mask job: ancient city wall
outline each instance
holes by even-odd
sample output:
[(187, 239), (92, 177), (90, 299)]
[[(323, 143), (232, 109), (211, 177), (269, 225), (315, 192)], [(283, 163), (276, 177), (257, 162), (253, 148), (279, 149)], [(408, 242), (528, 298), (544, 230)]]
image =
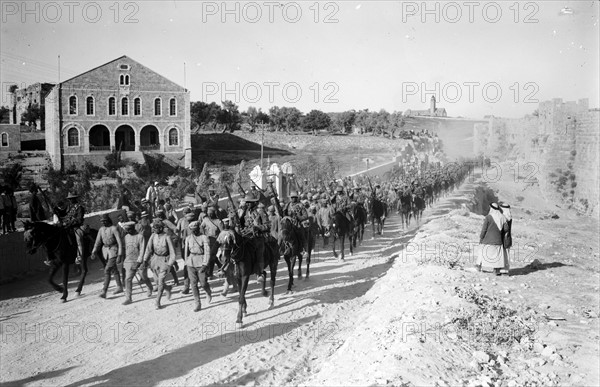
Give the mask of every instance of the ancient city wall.
[(575, 102), (564, 102), (560, 98), (540, 103), (537, 115), (529, 115), (519, 119), (490, 118), (489, 123), (474, 125), (474, 152), (498, 160), (515, 160), (522, 164), (533, 163), (537, 169), (535, 175), (548, 198), (566, 203), (581, 212), (589, 214), (597, 213), (598, 209), (599, 180), (598, 173), (599, 121), (600, 112), (596, 109), (590, 110), (586, 99)]

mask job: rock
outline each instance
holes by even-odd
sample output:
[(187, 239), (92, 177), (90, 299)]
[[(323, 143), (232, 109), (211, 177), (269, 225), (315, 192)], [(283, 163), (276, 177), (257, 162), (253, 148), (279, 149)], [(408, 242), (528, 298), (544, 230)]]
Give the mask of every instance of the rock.
[(509, 289), (505, 289), (504, 292), (506, 294), (510, 294), (510, 290)]
[(543, 357), (549, 357), (554, 354), (556, 353), (556, 348), (552, 346), (546, 346), (541, 353)]
[(488, 363), (490, 359), (490, 356), (486, 353), (482, 351), (474, 351), (473, 354), (474, 359), (478, 361), (478, 363)]
[(477, 371), (481, 371), (482, 369), (481, 365), (475, 360), (472, 360), (469, 364), (470, 367)]
[(556, 214), (554, 214), (550, 217), (553, 219), (559, 219), (559, 216)]
[(559, 354), (557, 353), (553, 353), (549, 356), (548, 356), (550, 360), (554, 362), (554, 361), (558, 361), (562, 360), (562, 356)]
[(542, 353), (544, 350), (544, 345), (538, 342), (535, 342), (533, 346), (533, 350), (538, 353)]
[(508, 357), (508, 355), (507, 351), (503, 350), (499, 350), (501, 351), (498, 351), (499, 356), (504, 357), (504, 358)]
[(567, 312), (568, 314), (573, 315), (575, 314), (575, 311), (572, 309), (568, 309)]

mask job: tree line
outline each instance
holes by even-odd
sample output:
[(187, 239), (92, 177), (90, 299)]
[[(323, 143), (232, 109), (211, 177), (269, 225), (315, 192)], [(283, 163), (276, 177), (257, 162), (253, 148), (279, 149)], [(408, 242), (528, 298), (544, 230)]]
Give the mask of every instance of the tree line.
[(260, 108), (250, 107), (245, 111), (240, 112), (238, 106), (230, 101), (225, 101), (220, 105), (214, 102), (208, 103), (200, 102), (192, 102), (190, 112), (193, 131), (212, 130), (219, 130), (225, 133), (245, 129), (253, 133), (258, 129), (279, 132), (310, 132), (314, 135), (323, 130), (332, 133), (350, 133), (355, 130), (359, 133), (393, 138), (397, 136), (406, 137), (404, 132), (405, 118), (401, 112), (390, 113), (383, 109), (378, 112), (366, 109), (327, 113), (319, 110), (312, 110), (305, 114), (295, 107), (271, 107), (268, 112), (263, 112)]

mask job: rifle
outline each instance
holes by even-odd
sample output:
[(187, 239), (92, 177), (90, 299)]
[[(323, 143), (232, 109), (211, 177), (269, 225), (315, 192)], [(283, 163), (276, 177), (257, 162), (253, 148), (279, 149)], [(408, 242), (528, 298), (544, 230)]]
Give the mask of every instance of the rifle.
[(234, 212), (234, 217), (235, 221), (239, 228), (240, 226), (241, 228), (241, 222), (235, 205), (230, 193), (229, 188), (225, 185), (224, 187), (227, 193), (228, 198)]
[(277, 193), (273, 187), (273, 182), (268, 182), (269, 186), (270, 186), (275, 203), (278, 214), (282, 219), (284, 215), (282, 208), (279, 201)]
[(243, 188), (239, 182), (240, 181), (236, 181), (237, 184), (241, 193), (245, 196), (246, 195), (246, 191)]
[(374, 199), (376, 196), (376, 192), (373, 187), (369, 177), (367, 175), (367, 178), (372, 194), (371, 194)]

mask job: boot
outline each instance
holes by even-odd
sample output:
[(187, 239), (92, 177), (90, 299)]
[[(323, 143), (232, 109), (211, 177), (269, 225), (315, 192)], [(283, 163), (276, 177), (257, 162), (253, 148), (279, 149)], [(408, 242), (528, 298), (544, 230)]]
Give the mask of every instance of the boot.
[(195, 305), (194, 312), (199, 312), (201, 309), (201, 305), (200, 301), (197, 301)]
[(172, 288), (169, 284), (169, 286), (165, 286), (165, 290), (167, 297), (168, 300), (170, 301), (172, 297)]
[(157, 310), (160, 309), (161, 309), (161, 300), (163, 292), (163, 290), (161, 287), (158, 291), (157, 300), (156, 298), (155, 306)]
[(114, 295), (118, 294), (123, 293), (123, 289), (122, 287), (118, 287), (113, 293), (113, 295)]
[(207, 303), (210, 304), (212, 303), (212, 292), (210, 288), (206, 288), (208, 289), (205, 289), (207, 296)]
[(132, 300), (129, 298), (125, 300), (122, 304), (123, 305), (128, 305), (132, 304)]
[(190, 283), (189, 278), (185, 278), (184, 281), (184, 288), (181, 292), (181, 293), (186, 295), (189, 294), (190, 290)]

